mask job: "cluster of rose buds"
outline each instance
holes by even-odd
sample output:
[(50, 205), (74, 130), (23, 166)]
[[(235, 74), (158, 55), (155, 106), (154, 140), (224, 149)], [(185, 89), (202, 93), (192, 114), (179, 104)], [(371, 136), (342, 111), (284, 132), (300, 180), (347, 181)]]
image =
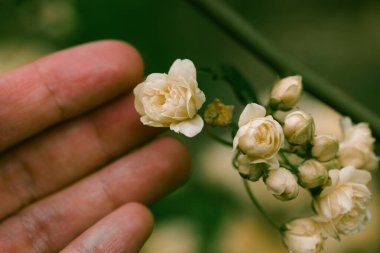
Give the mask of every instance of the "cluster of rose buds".
[[(301, 96), (303, 88), (301, 76), (290, 76), (277, 81), (272, 89), (269, 102), (265, 106), (254, 103), (247, 104), (239, 117), (238, 128), (233, 129), (234, 136), (232, 146), (236, 154), (234, 164), (239, 173), (245, 180), (256, 181), (262, 178), (269, 192), (279, 200), (288, 201), (297, 197), (301, 186), (312, 194), (315, 216), (296, 219), (287, 223), (282, 229), (283, 239), (290, 252), (296, 253), (313, 252), (317, 253), (322, 252), (324, 241), (328, 235), (338, 239), (342, 235), (349, 235), (361, 231), (370, 220), (369, 206), (371, 195), (367, 185), (371, 178), (370, 171), (376, 169), (379, 159), (374, 152), (374, 139), (366, 122), (353, 125), (349, 118), (342, 118), (341, 123), (343, 136), (342, 141), (332, 135), (316, 135), (314, 119), (310, 114), (295, 108)], [(140, 114), (142, 123), (153, 127), (167, 127), (191, 138), (202, 130), (204, 124), (202, 118), (197, 114), (205, 100), (203, 92), (199, 90), (196, 78), (196, 70), (191, 60), (176, 60), (171, 67), (168, 74), (152, 74), (134, 89), (135, 107)], [(228, 127), (232, 122), (232, 106), (227, 106), (215, 99), (207, 108), (205, 114), (205, 122), (210, 126)], [(289, 112), (283, 120), (279, 120), (276, 116), (278, 111)]]
[(368, 209), (371, 197), (367, 184), (371, 179), (371, 175), (368, 171), (376, 168), (379, 160), (374, 153), (374, 139), (367, 124), (363, 123), (354, 126), (349, 118), (342, 118), (343, 139), (339, 142), (338, 138), (331, 135), (316, 135), (313, 117), (306, 112), (296, 109), (287, 114), (282, 122), (271, 117), (278, 111), (285, 111), (292, 110), (299, 100), (302, 92), (301, 76), (292, 76), (280, 80), (276, 83), (271, 92), (271, 97), (267, 107), (272, 115), (267, 114), (265, 107), (257, 104), (248, 104), (240, 116), (239, 127), (232, 146), (240, 153), (237, 160), (237, 168), (240, 174), (245, 178), (252, 181), (257, 181), (262, 177), (269, 192), (279, 199), (286, 201), (296, 198), (300, 187), (309, 190), (313, 198), (313, 206), (316, 213), (313, 217), (296, 219), (286, 224), (283, 233), (284, 242), (292, 253), (315, 252), (322, 252), (324, 239), (329, 235), (338, 239), (342, 235), (350, 235), (362, 230), (371, 218)]

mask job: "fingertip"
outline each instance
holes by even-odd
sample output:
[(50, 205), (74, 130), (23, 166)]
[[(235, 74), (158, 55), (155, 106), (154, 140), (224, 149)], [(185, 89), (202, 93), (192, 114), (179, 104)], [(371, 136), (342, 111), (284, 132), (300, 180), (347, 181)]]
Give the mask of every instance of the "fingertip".
[(114, 71), (118, 76), (121, 72), (127, 80), (127, 84), (132, 84), (134, 85), (141, 81), (144, 73), (144, 67), (143, 60), (140, 54), (136, 48), (130, 44), (124, 41), (118, 40), (101, 40), (78, 46), (81, 47), (85, 47), (94, 52), (98, 55), (96, 56), (105, 59), (109, 59), (109, 71)]
[(135, 84), (141, 81), (144, 73), (144, 67), (143, 60), (141, 55), (135, 47), (128, 43), (124, 41), (118, 40), (105, 40), (94, 43), (98, 43), (105, 48), (105, 52), (114, 53), (116, 57), (120, 58), (120, 63), (121, 67), (125, 69), (126, 75), (130, 78), (131, 83)]
[(99, 221), (68, 245), (61, 253), (72, 252), (81, 252), (85, 253), (98, 252), (108, 252), (112, 253), (121, 252), (138, 252), (142, 247), (151, 234), (153, 227), (153, 216), (149, 209), (141, 204), (133, 202), (123, 205)]
[(47, 56), (7, 74), (0, 79), (0, 106), (6, 108), (0, 115), (0, 122), (8, 122), (0, 126), (0, 150), (3, 150), (53, 125), (65, 120), (79, 115), (108, 102), (128, 91), (142, 80), (144, 68), (143, 61), (137, 50), (132, 46), (125, 42), (113, 40), (105, 40), (85, 44), (63, 50)]
[(144, 241), (151, 235), (154, 225), (154, 217), (151, 211), (145, 206), (144, 205), (137, 202), (130, 202), (121, 207), (122, 211), (126, 211), (124, 212), (128, 215), (126, 216), (134, 217), (133, 221), (134, 221), (136, 227), (140, 227), (142, 232), (142, 234), (146, 234), (146, 238)]

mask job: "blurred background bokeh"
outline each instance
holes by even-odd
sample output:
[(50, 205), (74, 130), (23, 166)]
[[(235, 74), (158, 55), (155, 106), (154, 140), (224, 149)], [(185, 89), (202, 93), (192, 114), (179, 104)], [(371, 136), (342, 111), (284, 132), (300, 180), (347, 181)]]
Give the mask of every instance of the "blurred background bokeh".
[[(0, 75), (50, 52), (89, 41), (112, 38), (128, 41), (140, 51), (145, 61), (146, 73), (157, 72), (166, 72), (173, 61), (178, 58), (189, 58), (199, 67), (217, 67), (222, 63), (232, 64), (241, 71), (264, 98), (277, 75), (244, 50), (183, 0), (0, 0)], [(312, 0), (266, 1), (230, 0), (226, 2), (282, 50), (311, 68), (348, 93), (356, 100), (380, 115), (380, 0)], [(231, 167), (231, 150), (214, 143), (203, 134), (191, 140), (181, 138), (191, 150), (193, 158), (193, 173), (188, 183), (179, 190), (152, 206), (156, 221), (156, 227), (152, 237), (143, 249), (143, 253), (217, 253), (287, 252), (283, 246), (280, 237), (262, 218), (248, 200), (238, 175)], [(375, 172), (371, 187), (374, 197), (371, 207), (373, 219), (366, 231), (354, 236), (346, 237), (339, 243), (329, 239), (325, 252), (348, 253), (371, 253), (380, 252), (380, 187), (379, 172)], [(304, 191), (296, 200), (284, 203), (276, 200), (267, 192), (261, 182), (252, 185), (259, 199), (272, 215), (282, 222), (292, 218), (310, 213), (310, 198)], [(338, 120), (340, 115), (311, 96), (305, 95), (301, 102), (301, 107), (316, 116), (317, 132), (340, 134)], [(198, 74), (199, 84), (210, 100), (217, 97), (228, 104), (237, 104), (229, 87), (221, 82), (213, 82), (208, 75)], [(236, 107), (237, 114), (242, 108)]]

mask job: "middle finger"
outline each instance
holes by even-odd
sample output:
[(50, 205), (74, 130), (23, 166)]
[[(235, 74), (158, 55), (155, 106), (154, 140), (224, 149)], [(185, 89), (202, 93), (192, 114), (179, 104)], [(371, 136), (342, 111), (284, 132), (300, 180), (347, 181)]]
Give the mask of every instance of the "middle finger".
[(142, 126), (139, 120), (139, 116), (135, 110), (133, 104), (134, 96), (131, 93), (98, 110), (89, 115), (83, 116), (61, 126), (55, 128), (9, 151), (0, 157), (0, 220), (25, 205), (38, 199), (71, 183), (135, 147), (141, 144), (156, 133), (157, 129)]
[(39, 201), (6, 220), (0, 226), (0, 235), (1, 241), (0, 252), (25, 252), (34, 253), (57, 252), (89, 227), (106, 215), (125, 203), (136, 202), (147, 204), (151, 202), (180, 185), (188, 175), (189, 169), (189, 157), (183, 146), (173, 139), (165, 138), (153, 142), (139, 150), (116, 161), (105, 168), (84, 179), (64, 190)]

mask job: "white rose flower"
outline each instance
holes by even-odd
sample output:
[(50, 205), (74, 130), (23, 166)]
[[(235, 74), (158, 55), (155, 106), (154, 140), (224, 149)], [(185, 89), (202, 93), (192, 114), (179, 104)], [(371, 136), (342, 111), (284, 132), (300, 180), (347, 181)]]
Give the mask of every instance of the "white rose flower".
[(314, 159), (310, 159), (303, 162), (300, 167), (299, 165), (298, 172), (298, 176), (300, 185), (307, 189), (316, 188), (314, 187), (320, 186), (326, 183), (328, 179), (328, 174), (327, 170), (321, 163)]
[(286, 230), (283, 234), (283, 240), (286, 245), (291, 253), (321, 253), (323, 250), (324, 239), (325, 241), (326, 239), (323, 235), (321, 227), (317, 221), (312, 217), (308, 218), (303, 218), (294, 220), (286, 224)]
[(285, 136), (289, 143), (301, 145), (306, 143), (312, 140), (315, 132), (315, 128), (314, 121), (310, 114), (308, 114), (302, 111), (295, 111), (288, 114), (285, 118), (283, 127)]
[(339, 147), (339, 142), (337, 138), (333, 136), (327, 135), (319, 135), (313, 138), (313, 145), (311, 151), (312, 156), (316, 158), (318, 160), (322, 162), (325, 162), (330, 160), (336, 157)]
[(341, 120), (341, 125), (343, 133), (343, 139), (340, 144), (338, 157), (340, 161), (343, 166), (351, 165), (359, 169), (372, 170), (376, 169), (378, 167), (379, 159), (374, 152), (374, 144), (375, 140), (372, 136), (371, 131), (367, 123), (360, 123), (356, 125), (353, 125), (351, 119), (346, 117)]
[(340, 170), (330, 170), (329, 174), (331, 181), (331, 185), (325, 188), (314, 200), (314, 207), (320, 217), (321, 223), (328, 234), (338, 239), (340, 234), (345, 235), (353, 234), (364, 229), (365, 226), (370, 218), (368, 208), (371, 198), (371, 194), (366, 185), (371, 179), (371, 175), (368, 171), (362, 170), (358, 170), (351, 166), (348, 166)]
[(240, 116), (239, 123), (238, 121), (239, 128), (233, 141), (233, 147), (235, 150), (238, 146), (252, 161), (258, 160), (261, 162), (266, 162), (272, 166), (278, 163), (277, 160), (276, 155), (283, 143), (284, 137), (281, 125), (270, 116), (266, 116), (266, 111), (264, 107), (254, 103), (252, 103), (247, 105)]
[(275, 197), (280, 200), (286, 201), (293, 199), (297, 197), (299, 192), (299, 188), (296, 176), (294, 175), (288, 170), (284, 168), (275, 169), (269, 170), (268, 177), (264, 180), (268, 190)]
[(302, 91), (302, 77), (298, 75), (296, 76), (290, 76), (282, 79), (276, 82), (271, 92), (271, 103), (275, 109), (284, 110), (288, 110), (293, 108), (297, 104), (300, 99)]
[(196, 70), (194, 64), (188, 59), (181, 60), (177, 59), (170, 68), (168, 74), (153, 73), (148, 76), (145, 81), (136, 86), (134, 90), (135, 100), (135, 108), (141, 116), (141, 121), (143, 124), (155, 127), (170, 127), (170, 129), (178, 133), (181, 133), (189, 137), (193, 137), (201, 131), (204, 124), (202, 118), (196, 113), (205, 101), (205, 96), (198, 86), (196, 79)]

